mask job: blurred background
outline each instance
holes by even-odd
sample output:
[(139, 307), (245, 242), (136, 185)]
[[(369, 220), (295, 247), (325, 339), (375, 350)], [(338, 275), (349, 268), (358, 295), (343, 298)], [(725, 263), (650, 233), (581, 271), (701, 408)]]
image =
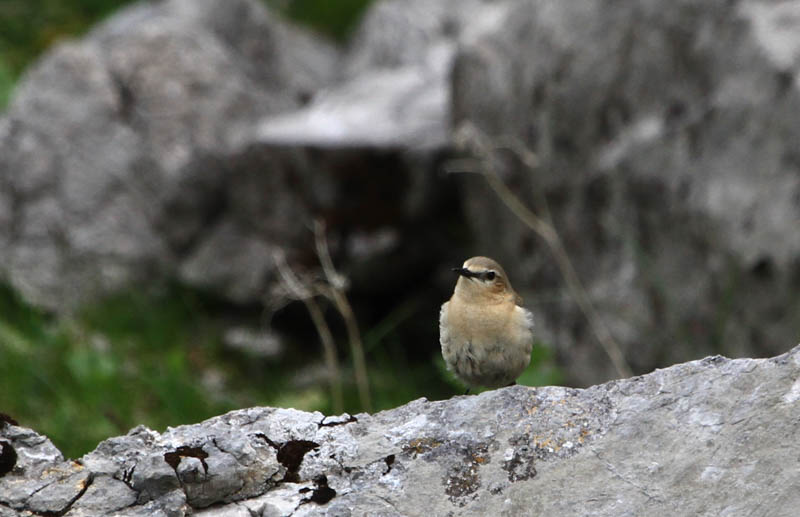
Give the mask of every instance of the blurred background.
[(438, 311), (455, 284), (451, 269), (475, 254), (499, 259), (536, 318), (538, 342), (520, 384), (586, 386), (713, 354), (758, 357), (780, 354), (800, 342), (800, 2), (658, 2), (654, 0), (563, 2), (524, 0), (152, 0), (1, 0), (0, 22), (0, 411), (50, 437), (67, 456), (79, 457), (103, 439), (142, 424), (158, 429), (191, 423), (237, 408), (264, 404), (333, 413), (385, 410), (419, 397), (443, 399), (465, 390), (445, 370), (438, 345)]

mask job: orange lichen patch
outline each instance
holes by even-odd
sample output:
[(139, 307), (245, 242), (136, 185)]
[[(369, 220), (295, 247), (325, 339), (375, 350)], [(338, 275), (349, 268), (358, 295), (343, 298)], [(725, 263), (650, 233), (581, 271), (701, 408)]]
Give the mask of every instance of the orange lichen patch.
[(406, 445), (403, 448), (403, 452), (408, 453), (413, 453), (414, 456), (428, 452), (433, 449), (443, 444), (439, 441), (432, 438), (418, 438), (412, 440)]
[(473, 461), (474, 461), (479, 464), (483, 464), (483, 463), (487, 462), (487, 459), (481, 456), (473, 456)]

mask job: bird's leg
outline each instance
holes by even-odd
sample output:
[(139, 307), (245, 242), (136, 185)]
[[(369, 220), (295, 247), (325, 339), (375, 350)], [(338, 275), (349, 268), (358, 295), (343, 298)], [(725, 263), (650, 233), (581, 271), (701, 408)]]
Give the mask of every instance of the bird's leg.
[(464, 395), (468, 395), (470, 391), (471, 388), (469, 386), (464, 393)]

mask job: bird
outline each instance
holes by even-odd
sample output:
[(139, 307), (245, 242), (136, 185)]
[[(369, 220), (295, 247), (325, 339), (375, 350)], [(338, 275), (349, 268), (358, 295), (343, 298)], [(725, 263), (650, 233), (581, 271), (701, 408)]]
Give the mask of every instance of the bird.
[(441, 351), (447, 367), (467, 386), (467, 393), (474, 387), (498, 388), (515, 384), (516, 380), (529, 364), (534, 337), (533, 331), (534, 323), (532, 313), (521, 306), (522, 299), (514, 290), (502, 266), (493, 259), (477, 255), (465, 261), (462, 267), (451, 270), (459, 274), (452, 297), (441, 306), (439, 324)]

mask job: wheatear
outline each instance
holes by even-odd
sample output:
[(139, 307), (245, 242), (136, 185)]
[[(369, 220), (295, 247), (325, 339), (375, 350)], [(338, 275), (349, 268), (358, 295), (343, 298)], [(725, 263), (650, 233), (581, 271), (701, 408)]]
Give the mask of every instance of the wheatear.
[(440, 313), (440, 342), (443, 356), (448, 368), (469, 387), (483, 386), (493, 388), (511, 385), (529, 364), (533, 341), (533, 317), (529, 311), (518, 305), (522, 302), (521, 298), (513, 289), (503, 268), (495, 261), (486, 257), (473, 257), (464, 262), (463, 267), (452, 269), (459, 275), (452, 298), (442, 305)]

